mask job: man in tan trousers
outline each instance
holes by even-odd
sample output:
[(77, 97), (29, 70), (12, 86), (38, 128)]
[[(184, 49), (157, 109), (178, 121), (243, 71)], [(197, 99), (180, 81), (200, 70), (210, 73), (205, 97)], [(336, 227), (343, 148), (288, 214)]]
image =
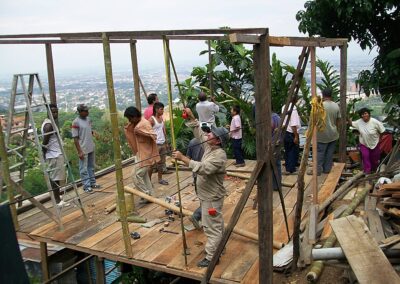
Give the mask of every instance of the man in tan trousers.
[[(149, 167), (160, 161), (156, 140), (157, 136), (152, 127), (149, 121), (143, 118), (140, 111), (136, 108), (132, 106), (127, 108), (124, 113), (124, 116), (128, 119), (129, 123), (125, 128), (125, 134), (128, 142), (136, 158), (133, 173), (133, 182), (136, 187), (143, 192), (149, 195), (153, 195), (153, 187), (148, 173)], [(148, 201), (144, 199), (141, 199), (140, 203), (147, 203)]]
[(204, 154), (201, 161), (195, 161), (185, 156), (177, 150), (173, 152), (172, 157), (182, 161), (197, 174), (197, 194), (200, 200), (202, 216), (202, 223), (207, 239), (205, 249), (206, 253), (206, 257), (197, 263), (197, 267), (207, 267), (209, 264), (222, 238), (224, 224), (222, 212), (224, 198), (226, 194), (226, 190), (223, 184), (225, 172), (225, 167), (227, 159), (226, 154), (223, 148), (227, 145), (229, 138), (228, 132), (225, 128), (212, 126), (208, 133), (202, 131), (198, 122), (189, 108), (184, 109), (188, 115), (188, 120), (187, 125), (193, 128), (194, 136), (200, 140), (204, 149)]

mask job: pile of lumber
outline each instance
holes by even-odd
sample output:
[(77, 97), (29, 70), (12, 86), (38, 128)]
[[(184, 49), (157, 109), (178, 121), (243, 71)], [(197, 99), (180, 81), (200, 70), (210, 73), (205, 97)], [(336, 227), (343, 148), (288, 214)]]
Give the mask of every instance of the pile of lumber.
[(380, 185), (377, 191), (370, 195), (380, 198), (378, 200), (377, 207), (386, 213), (395, 218), (400, 218), (400, 182), (391, 183), (385, 184)]

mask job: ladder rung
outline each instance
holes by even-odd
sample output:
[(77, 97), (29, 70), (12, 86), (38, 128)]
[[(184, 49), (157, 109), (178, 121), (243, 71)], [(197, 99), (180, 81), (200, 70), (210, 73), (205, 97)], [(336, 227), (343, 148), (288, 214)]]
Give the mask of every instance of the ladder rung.
[[(20, 179), (16, 180), (13, 181), (18, 184), (23, 180)], [(6, 189), (7, 187), (5, 184), (3, 187), (2, 185), (2, 189)]]
[(21, 132), (28, 130), (28, 128), (22, 128), (20, 129), (19, 129), (11, 131), (10, 135), (11, 133), (11, 135)]
[(16, 95), (24, 95), (26, 93), (22, 92), (17, 92)]
[(25, 164), (24, 162), (20, 162), (20, 163), (15, 164), (10, 167), (9, 170), (12, 170), (21, 166)]
[(22, 149), (26, 148), (26, 145), (24, 145), (11, 149), (8, 150), (7, 153), (10, 153), (18, 151)]

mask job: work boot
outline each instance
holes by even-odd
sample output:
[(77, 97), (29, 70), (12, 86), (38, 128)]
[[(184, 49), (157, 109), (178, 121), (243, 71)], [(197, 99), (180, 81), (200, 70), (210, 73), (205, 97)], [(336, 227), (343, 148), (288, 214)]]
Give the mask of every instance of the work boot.
[[(211, 260), (209, 260), (205, 258), (203, 259), (197, 263), (197, 266), (200, 267), (208, 267), (211, 262)], [(219, 264), (219, 260), (218, 260), (216, 264)]]

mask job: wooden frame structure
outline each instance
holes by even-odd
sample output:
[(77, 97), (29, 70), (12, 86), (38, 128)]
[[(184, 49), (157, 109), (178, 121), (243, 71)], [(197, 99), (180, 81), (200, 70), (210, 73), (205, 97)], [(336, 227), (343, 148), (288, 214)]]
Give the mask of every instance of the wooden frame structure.
[[(257, 108), (256, 119), (257, 160), (264, 163), (257, 178), (259, 212), (258, 216), (259, 248), (259, 260), (264, 265), (259, 265), (259, 283), (272, 283), (273, 230), (272, 225), (272, 183), (271, 158), (273, 151), (270, 123), (260, 123), (271, 115), (270, 55), (270, 46), (284, 46), (309, 47), (314, 51), (312, 57), (315, 62), (315, 48), (339, 46), (341, 50), (340, 63), (340, 105), (342, 117), (340, 132), (340, 161), (345, 161), (346, 133), (346, 99), (347, 39), (310, 38), (290, 37), (279, 37), (269, 36), (268, 28), (252, 28), (248, 29), (217, 29), (183, 30), (126, 31), (104, 32), (69, 33), (30, 34), (8, 35), (0, 35), (0, 45), (39, 44), (45, 45), (49, 86), (50, 101), (55, 104), (57, 101), (52, 50), (52, 44), (103, 44), (104, 57), (107, 86), (111, 117), (112, 122), (117, 119), (110, 48), (110, 43), (130, 44), (136, 107), (140, 108), (140, 82), (136, 49), (136, 41), (141, 40), (217, 40), (228, 39), (233, 43), (241, 43), (252, 44), (254, 49), (255, 100)], [(124, 234), (125, 245), (128, 256), (132, 253), (129, 238), (129, 234), (127, 226), (121, 163), (119, 149), (118, 129), (113, 126), (114, 146), (114, 153), (116, 157), (116, 167), (118, 201), (120, 205), (122, 225)], [(315, 86), (315, 76), (312, 76), (312, 86)], [(317, 188), (315, 188), (315, 200), (317, 195)], [(311, 67), (315, 72), (315, 63)]]

